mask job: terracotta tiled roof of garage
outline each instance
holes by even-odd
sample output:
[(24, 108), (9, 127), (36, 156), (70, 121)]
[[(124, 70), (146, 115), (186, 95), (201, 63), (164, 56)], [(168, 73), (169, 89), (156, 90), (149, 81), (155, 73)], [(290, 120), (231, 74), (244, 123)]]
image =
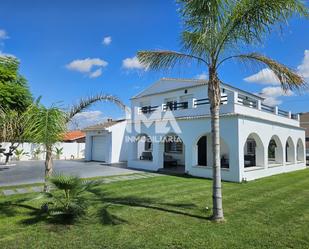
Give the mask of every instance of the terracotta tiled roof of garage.
[(83, 131), (88, 131), (103, 130), (112, 126), (118, 123), (125, 121), (125, 119), (113, 120), (110, 119), (106, 121), (106, 122), (91, 126), (84, 128)]
[(85, 137), (85, 133), (80, 130), (73, 130), (75, 131), (70, 131), (65, 134), (63, 140), (66, 141), (72, 141), (83, 138)]

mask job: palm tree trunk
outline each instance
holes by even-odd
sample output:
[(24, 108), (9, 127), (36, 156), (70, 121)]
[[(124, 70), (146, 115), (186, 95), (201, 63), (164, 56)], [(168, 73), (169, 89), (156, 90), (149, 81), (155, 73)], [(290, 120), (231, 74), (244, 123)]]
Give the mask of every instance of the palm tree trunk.
[(48, 179), (52, 174), (53, 167), (52, 150), (52, 146), (50, 145), (46, 145), (46, 149), (45, 166), (45, 179), (44, 188), (44, 192), (49, 192)]
[(212, 194), (213, 202), (213, 214), (212, 219), (217, 221), (219, 220), (223, 220), (224, 216), (223, 215), (222, 199), (221, 178), (221, 173), (220, 150), (220, 141), (219, 118), (219, 114), (221, 98), (220, 87), (220, 82), (215, 68), (210, 66), (209, 72), (208, 95), (210, 101), (211, 121), (212, 142), (213, 164), (213, 196)]

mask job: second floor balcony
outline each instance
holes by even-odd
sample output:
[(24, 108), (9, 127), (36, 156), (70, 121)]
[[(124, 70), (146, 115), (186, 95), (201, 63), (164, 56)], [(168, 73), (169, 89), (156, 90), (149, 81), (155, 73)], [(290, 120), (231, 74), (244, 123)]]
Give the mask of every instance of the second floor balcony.
[[(220, 114), (239, 114), (259, 118), (295, 126), (299, 126), (299, 115), (280, 109), (276, 106), (270, 106), (262, 103), (262, 99), (257, 96), (241, 94), (235, 91), (223, 91), (221, 98)], [(164, 118), (165, 113), (168, 113), (174, 117), (177, 118), (189, 116), (191, 117), (198, 116), (210, 115), (210, 102), (208, 98), (192, 98), (185, 101), (167, 101), (159, 105), (150, 105), (135, 107), (136, 112), (135, 120)]]

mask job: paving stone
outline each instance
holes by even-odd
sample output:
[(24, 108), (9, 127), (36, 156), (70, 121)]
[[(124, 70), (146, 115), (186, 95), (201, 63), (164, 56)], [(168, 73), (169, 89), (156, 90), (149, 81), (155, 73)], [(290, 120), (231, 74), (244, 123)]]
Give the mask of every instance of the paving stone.
[(43, 191), (43, 187), (38, 186), (36, 187), (31, 187), (32, 192), (42, 192)]
[(2, 191), (5, 196), (13, 195), (17, 193), (13, 190), (9, 189), (6, 190), (4, 190)]
[(108, 183), (115, 182), (115, 180), (111, 179), (105, 179), (104, 178), (103, 183)]
[(30, 191), (28, 189), (24, 188), (20, 188), (16, 189), (16, 190), (18, 194), (29, 193)]

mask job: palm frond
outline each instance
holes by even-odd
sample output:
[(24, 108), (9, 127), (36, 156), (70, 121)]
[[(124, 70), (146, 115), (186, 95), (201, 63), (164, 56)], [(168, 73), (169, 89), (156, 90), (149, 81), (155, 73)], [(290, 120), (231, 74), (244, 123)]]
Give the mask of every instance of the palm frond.
[(185, 51), (190, 51), (190, 53), (199, 57), (204, 58), (206, 58), (203, 60), (207, 61), (207, 65), (209, 64), (210, 60), (210, 55), (212, 50), (211, 45), (211, 41), (207, 35), (205, 34), (207, 33), (199, 32), (195, 31), (197, 32), (183, 31), (181, 37), (183, 49), (184, 47)]
[(221, 49), (231, 43), (236, 43), (240, 41), (243, 41), (248, 44), (256, 42), (261, 42), (263, 37), (266, 33), (270, 33), (272, 26), (278, 23), (279, 25), (287, 22), (287, 20), (295, 14), (302, 16), (309, 16), (308, 10), (302, 1), (298, 0), (238, 0), (240, 1), (231, 2), (228, 7), (230, 8), (221, 26), (220, 35), (218, 42), (218, 54), (221, 50)]
[(55, 106), (48, 108), (42, 106), (34, 106), (28, 110), (27, 115), (25, 115), (26, 119), (25, 136), (32, 142), (37, 143), (41, 143), (45, 145), (52, 145), (57, 142), (62, 140), (63, 136), (67, 129), (66, 124), (66, 116), (64, 112)]
[(147, 68), (153, 70), (168, 69), (172, 68), (178, 64), (184, 64), (190, 62), (188, 61), (193, 61), (202, 62), (207, 64), (208, 63), (204, 59), (194, 55), (186, 54), (178, 52), (166, 50), (162, 50), (160, 51), (138, 51), (137, 55), (139, 62)]
[(84, 111), (88, 108), (93, 104), (97, 102), (103, 101), (104, 102), (110, 102), (115, 104), (123, 110), (127, 111), (128, 109), (126, 105), (117, 97), (112, 95), (106, 94), (96, 94), (98, 95), (91, 96), (84, 98), (80, 99), (80, 101), (76, 104), (72, 106), (67, 114), (67, 122), (69, 122), (75, 115)]
[(81, 178), (74, 176), (60, 174), (58, 175), (53, 175), (53, 176), (49, 178), (49, 180), (57, 189), (62, 190), (72, 190), (78, 188), (83, 184), (83, 180)]
[(198, 26), (203, 27), (204, 33), (209, 33), (206, 31), (210, 31), (215, 26), (220, 25), (225, 15), (226, 11), (226, 6), (231, 0), (177, 0), (177, 2), (180, 6), (179, 11), (184, 20), (185, 26), (190, 29)]
[(290, 90), (297, 90), (306, 85), (304, 78), (299, 75), (293, 70), (286, 66), (272, 59), (260, 54), (256, 53), (249, 53), (251, 54), (246, 54), (242, 55), (234, 56), (233, 57), (248, 61), (254, 61), (260, 64), (268, 66), (274, 73), (280, 81), (282, 89), (285, 91)]

